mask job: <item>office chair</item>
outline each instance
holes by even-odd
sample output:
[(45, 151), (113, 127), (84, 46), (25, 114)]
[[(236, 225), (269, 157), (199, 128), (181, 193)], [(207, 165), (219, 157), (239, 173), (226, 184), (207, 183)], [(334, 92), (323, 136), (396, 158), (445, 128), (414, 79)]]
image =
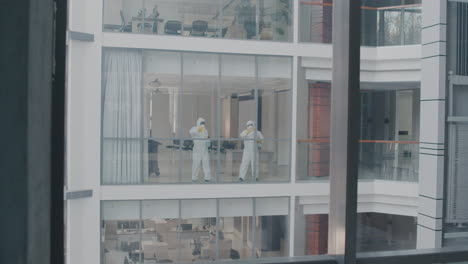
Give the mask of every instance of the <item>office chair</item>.
[(192, 22), (192, 28), (190, 34), (190, 35), (195, 36), (206, 36), (206, 33), (208, 28), (208, 24), (206, 21), (198, 20), (197, 20)]
[(170, 21), (167, 21), (164, 28), (164, 32), (165, 34), (174, 35), (181, 35), (182, 25), (180, 21), (168, 20)]
[(119, 32), (131, 32), (132, 30), (131, 25), (127, 25), (126, 20), (125, 22), (125, 18), (122, 10), (120, 10), (121, 24), (122, 22), (121, 28), (120, 26)]

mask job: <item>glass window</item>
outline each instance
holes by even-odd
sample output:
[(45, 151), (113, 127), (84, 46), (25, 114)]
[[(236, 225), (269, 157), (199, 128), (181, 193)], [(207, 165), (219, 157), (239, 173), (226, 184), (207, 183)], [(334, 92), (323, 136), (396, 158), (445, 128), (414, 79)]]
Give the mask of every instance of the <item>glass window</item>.
[(144, 227), (142, 230), (142, 249), (141, 247), (144, 263), (152, 261), (157, 262), (176, 262), (178, 259), (178, 251), (181, 250), (181, 246), (179, 242), (179, 238), (177, 234), (180, 225), (179, 214), (179, 201), (175, 200), (161, 200), (157, 201), (141, 201), (142, 222)]
[[(419, 144), (420, 134), (421, 84), (419, 80), (405, 80), (403, 75), (397, 74), (390, 81), (374, 73), (372, 78), (367, 77), (364, 69), (361, 73), (360, 96), (360, 115), (359, 164), (357, 235), (357, 252), (366, 252), (416, 249), (420, 226), (417, 225), (418, 213), (419, 163)], [(420, 2), (414, 1), (385, 1), (363, 0), (364, 19), (368, 21), (372, 19), (378, 23), (376, 28), (368, 26), (367, 33), (372, 34), (377, 34), (375, 38), (369, 35), (362, 35), (369, 40), (376, 40), (377, 46), (396, 45), (405, 45), (404, 38), (404, 22), (406, 7), (420, 7)], [(361, 55), (361, 65), (365, 65), (365, 59), (368, 54), (364, 49)], [(400, 55), (395, 50), (393, 54), (397, 59)], [(379, 65), (385, 65), (384, 61), (378, 60)], [(361, 42), (362, 46), (369, 44)]]
[(333, 4), (332, 0), (320, 0), (318, 1), (300, 1), (299, 18), (300, 31), (299, 36), (301, 42), (324, 43), (332, 43), (332, 20)]
[(293, 36), (292, 23), (293, 19), (292, 0), (212, 0), (208, 1), (204, 0), (126, 0), (122, 1), (110, 0), (104, 0), (103, 31), (111, 32), (169, 35), (174, 36), (183, 36), (240, 39), (265, 40), (291, 42)]
[(183, 149), (181, 166), (182, 174), (181, 182), (196, 182), (200, 180), (211, 181), (212, 176), (216, 174), (218, 151), (216, 147), (218, 130), (218, 107), (217, 100), (218, 96), (219, 74), (219, 56), (215, 54), (183, 53), (182, 61), (183, 65), (182, 93), (180, 95), (179, 101), (181, 106), (179, 115), (180, 123), (179, 137), (185, 143), (190, 141), (191, 149)]
[[(362, 45), (368, 46), (412, 45), (421, 43), (421, 27), (422, 23), (421, 8), (421, 0), (413, 0), (409, 1), (401, 0), (362, 0), (361, 13), (361, 37)], [(333, 0), (320, 0), (316, 1), (300, 1), (300, 8), (299, 12), (300, 18), (299, 38), (301, 42), (322, 43), (331, 43), (332, 33), (332, 10)]]
[(102, 238), (101, 251), (102, 263), (143, 263), (143, 257), (141, 253), (141, 231), (144, 227), (140, 219), (140, 201), (102, 201), (102, 227), (101, 234)]
[[(417, 195), (419, 168), (419, 90), (383, 90), (375, 84), (361, 85), (367, 89), (361, 93), (361, 134), (359, 160), (358, 213), (358, 234), (357, 247), (358, 251), (381, 251), (411, 249), (416, 249), (416, 235)], [(388, 196), (405, 196), (405, 201), (400, 203), (391, 199), (381, 203), (376, 201)], [(402, 188), (409, 188), (413, 194), (400, 192)], [(399, 204), (394, 208), (388, 207), (391, 203)], [(368, 85), (374, 86), (375, 88), (367, 91)], [(376, 184), (371, 187), (371, 183)], [(383, 189), (378, 186), (382, 185)]]
[[(241, 162), (243, 158), (243, 150), (244, 142), (240, 137), (241, 133), (245, 130), (247, 121), (251, 120), (256, 121), (257, 105), (255, 96), (256, 84), (256, 68), (255, 57), (251, 56), (237, 55), (221, 55), (220, 98), (220, 102), (222, 110), (220, 136), (222, 148), (225, 150), (220, 153), (220, 169), (218, 177), (220, 182), (239, 182)], [(248, 178), (246, 173), (242, 176), (244, 180), (252, 181), (251, 173)]]
[(292, 121), (291, 104), (291, 77), (292, 65), (291, 58), (285, 57), (263, 57), (257, 57), (258, 77), (258, 89), (257, 128), (261, 133), (256, 139), (259, 151), (258, 162), (260, 166), (258, 180), (261, 181), (288, 181), (290, 173), (290, 142)]
[(179, 255), (181, 262), (190, 262), (202, 260), (213, 260), (217, 259), (217, 242), (219, 241), (220, 233), (217, 227), (217, 201), (214, 199), (205, 199), (201, 200), (181, 200), (181, 223), (179, 227), (180, 247)]
[(180, 138), (176, 136), (180, 130), (180, 99), (182, 80), (181, 58), (181, 54), (176, 52), (154, 51), (143, 51), (143, 83), (145, 103), (144, 110), (144, 124), (145, 140), (143, 148), (145, 159), (143, 163), (145, 183), (172, 183), (179, 182), (181, 173), (181, 166), (182, 162), (181, 158), (183, 145), (180, 142)]
[[(375, 89), (363, 90), (361, 94), (361, 117), (360, 166), (359, 179), (375, 179), (401, 181), (418, 182), (419, 152), (419, 114), (420, 110), (419, 95), (419, 89), (403, 90), (397, 90), (397, 91), (378, 88), (374, 85)], [(373, 84), (365, 84), (369, 88)]]
[(365, 22), (363, 29), (363, 40), (362, 45), (369, 46), (376, 46), (412, 45), (421, 43), (421, 29), (422, 25), (421, 8), (421, 0), (405, 1), (385, 1), (367, 0), (363, 2), (363, 18)]
[(288, 181), (290, 176), (291, 94), (291, 57), (261, 57), (241, 55), (223, 55), (207, 53), (183, 53), (163, 51), (123, 49), (104, 49), (102, 94), (103, 98), (103, 149), (102, 153), (103, 167), (103, 184), (179, 183), (242, 182), (266, 181), (271, 182)]
[(270, 197), (266, 198), (187, 199), (181, 200), (106, 201), (102, 202), (102, 239), (101, 243), (103, 263), (124, 263), (126, 257), (130, 263), (141, 263), (154, 262), (158, 263), (179, 262), (183, 263), (219, 260), (288, 256), (289, 197)]
[(254, 239), (255, 251), (255, 256), (260, 258), (269, 257), (281, 257), (288, 256), (288, 246), (289, 206), (289, 198), (285, 197), (280, 197), (276, 198), (255, 198), (255, 235)]
[(358, 213), (357, 246), (357, 252), (364, 252), (385, 251), (394, 250), (399, 250), (416, 249), (416, 242), (417, 230), (416, 232), (417, 221), (417, 217), (370, 212), (366, 213)]
[(253, 249), (252, 245), (253, 237), (253, 205), (253, 198), (239, 198), (235, 199), (219, 199), (219, 231), (223, 233), (219, 238), (219, 259), (245, 259), (253, 257)]

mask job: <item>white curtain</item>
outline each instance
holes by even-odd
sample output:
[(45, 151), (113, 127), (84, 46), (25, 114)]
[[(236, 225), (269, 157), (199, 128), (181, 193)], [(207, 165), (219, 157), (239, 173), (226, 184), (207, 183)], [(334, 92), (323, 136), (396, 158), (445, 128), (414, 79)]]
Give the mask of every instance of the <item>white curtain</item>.
[(140, 183), (142, 176), (142, 120), (142, 56), (141, 51), (126, 49), (104, 49), (103, 66), (103, 114), (102, 118), (103, 122), (102, 131), (103, 138), (102, 147), (103, 184), (135, 184)]

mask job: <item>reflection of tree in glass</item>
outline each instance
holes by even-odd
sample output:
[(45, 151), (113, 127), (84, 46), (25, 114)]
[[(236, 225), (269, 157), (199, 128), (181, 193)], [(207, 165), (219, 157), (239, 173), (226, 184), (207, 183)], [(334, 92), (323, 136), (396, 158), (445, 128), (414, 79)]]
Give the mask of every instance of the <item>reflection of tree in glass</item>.
[(384, 45), (397, 45), (401, 44), (401, 21), (402, 19), (400, 10), (389, 10), (384, 12)]
[(419, 44), (421, 41), (421, 24), (422, 20), (421, 13), (421, 9), (419, 8), (408, 8), (404, 10), (404, 44), (408, 45), (411, 44)]

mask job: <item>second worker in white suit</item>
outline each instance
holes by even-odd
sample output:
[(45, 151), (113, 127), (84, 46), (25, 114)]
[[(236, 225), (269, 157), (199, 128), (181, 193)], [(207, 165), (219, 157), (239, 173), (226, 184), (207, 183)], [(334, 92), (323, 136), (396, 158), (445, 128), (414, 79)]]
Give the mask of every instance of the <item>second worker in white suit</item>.
[(239, 181), (244, 181), (248, 170), (249, 165), (251, 166), (252, 178), (258, 179), (259, 167), (259, 151), (261, 147), (261, 144), (264, 138), (261, 132), (256, 130), (254, 121), (248, 121), (246, 125), (248, 127), (240, 134), (240, 138), (244, 139), (244, 147), (241, 165), (240, 168)]
[(189, 132), (192, 138), (194, 143), (193, 148), (193, 153), (192, 162), (193, 160), (192, 169), (192, 181), (197, 181), (199, 172), (201, 167), (203, 167), (205, 183), (211, 181), (211, 176), (209, 160), (209, 155), (208, 148), (210, 145), (210, 141), (208, 138), (208, 133), (205, 127), (205, 120), (202, 118), (198, 118), (196, 126), (192, 127)]

